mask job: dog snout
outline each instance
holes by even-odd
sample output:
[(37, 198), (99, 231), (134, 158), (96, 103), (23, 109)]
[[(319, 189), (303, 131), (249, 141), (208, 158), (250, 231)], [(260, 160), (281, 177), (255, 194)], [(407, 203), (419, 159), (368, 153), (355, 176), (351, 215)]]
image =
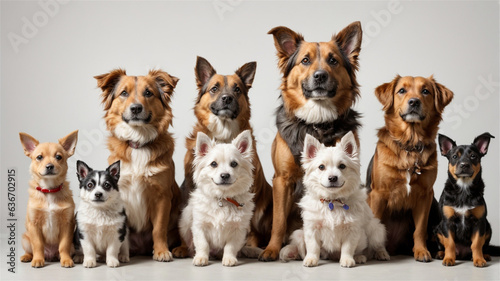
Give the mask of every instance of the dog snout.
[(94, 195), (96, 199), (102, 199), (100, 198), (104, 195), (103, 194), (102, 192), (96, 192)]
[(313, 77), (317, 83), (322, 83), (326, 81), (328, 77), (328, 73), (324, 70), (316, 70), (318, 71), (314, 72)]
[(227, 104), (231, 104), (233, 101), (233, 97), (229, 95), (226, 95), (221, 97), (223, 103), (227, 105)]
[(220, 176), (222, 179), (223, 180), (228, 180), (230, 178), (230, 174), (228, 173), (221, 173)]
[(329, 176), (328, 179), (330, 183), (336, 183), (338, 181), (338, 177), (336, 176)]
[(421, 104), (421, 103), (420, 99), (416, 98), (411, 98), (410, 100), (409, 98), (408, 105), (412, 108), (419, 108)]
[(143, 106), (140, 104), (132, 104), (130, 107), (130, 111), (134, 114), (136, 115), (141, 113), (143, 110)]
[(45, 167), (47, 171), (53, 171), (54, 169), (54, 165), (52, 164), (47, 164)]
[(470, 168), (470, 164), (468, 163), (463, 162), (459, 164), (459, 168), (463, 170), (466, 170)]

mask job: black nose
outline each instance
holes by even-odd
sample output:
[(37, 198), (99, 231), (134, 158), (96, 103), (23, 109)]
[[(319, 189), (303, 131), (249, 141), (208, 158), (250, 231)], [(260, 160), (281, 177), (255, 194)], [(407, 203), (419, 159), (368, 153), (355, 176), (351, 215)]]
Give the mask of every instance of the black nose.
[(140, 104), (132, 104), (130, 107), (131, 112), (134, 114), (138, 114), (142, 112), (143, 108), (144, 107)]
[(316, 82), (320, 83), (325, 82), (328, 76), (327, 72), (324, 70), (316, 70), (318, 71), (314, 72), (313, 76), (316, 81)]
[(99, 199), (100, 198), (101, 198), (103, 194), (100, 192), (96, 192), (95, 195), (95, 197)]
[(421, 103), (420, 99), (416, 98), (411, 98), (408, 102), (408, 104), (412, 107), (419, 107)]
[(470, 164), (468, 163), (460, 163), (459, 166), (461, 169), (466, 169), (470, 168)]
[(222, 96), (222, 100), (224, 104), (228, 104), (232, 103), (233, 99), (233, 97), (228, 95), (224, 95), (226, 96)]
[(337, 182), (338, 178), (337, 176), (329, 176), (328, 178), (329, 182), (333, 183)]
[(54, 165), (52, 164), (47, 164), (46, 166), (46, 170), (52, 171), (54, 169)]
[(230, 174), (228, 173), (223, 173), (219, 176), (224, 180), (226, 180), (230, 178)]

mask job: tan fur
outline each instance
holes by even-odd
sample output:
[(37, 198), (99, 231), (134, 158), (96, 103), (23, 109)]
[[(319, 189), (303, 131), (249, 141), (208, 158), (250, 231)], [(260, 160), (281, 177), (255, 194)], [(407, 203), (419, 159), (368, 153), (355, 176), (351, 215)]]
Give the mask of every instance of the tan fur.
[(449, 206), (443, 206), (443, 213), (447, 219), (448, 219), (455, 215), (455, 211), (453, 207)]
[(437, 235), (440, 242), (445, 248), (445, 250), (443, 254), (443, 260), (442, 264), (446, 266), (451, 266), (455, 265), (456, 257), (456, 247), (453, 235), (450, 231), (447, 238), (444, 235), (440, 234)]
[[(468, 211), (468, 213), (478, 219), (484, 216), (486, 210), (485, 205), (480, 205)], [(466, 215), (468, 215), (467, 213)]]
[(473, 261), (474, 266), (478, 267), (482, 267), (486, 266), (486, 260), (484, 256), (483, 257), (483, 252), (482, 250), (485, 243), (487, 239), (487, 235), (480, 235), (479, 231), (476, 231), (472, 236), (472, 242), (471, 246)]
[[(71, 257), (73, 234), (75, 225), (74, 214), (75, 205), (72, 196), (72, 192), (66, 179), (67, 169), (67, 159), (74, 154), (78, 132), (74, 131), (67, 136), (59, 140), (59, 143), (40, 143), (28, 134), (20, 133), (20, 137), (26, 155), (31, 158), (30, 172), (32, 177), (29, 183), (29, 194), (26, 219), (25, 223), (26, 231), (23, 235), (23, 246), (26, 252), (21, 258), (21, 262), (31, 262), (32, 267), (43, 267), (45, 263), (44, 248), (49, 247), (58, 247), (60, 263), (62, 267), (74, 267)], [(59, 186), (61, 183), (63, 187), (60, 191), (53, 193), (43, 193), (35, 188), (49, 189)], [(55, 175), (51, 177), (44, 175), (45, 167), (50, 164), (54, 165), (53, 171)], [(37, 159), (40, 155), (43, 159)], [(57, 160), (56, 156), (61, 158)]]
[[(393, 211), (411, 210), (416, 229), (414, 233), (414, 255), (416, 260), (422, 261), (431, 259), (426, 246), (428, 216), (434, 195), (433, 187), (437, 174), (437, 157), (435, 140), (443, 109), (452, 99), (453, 93), (445, 87), (434, 80), (432, 76), (428, 78), (418, 77), (403, 77), (397, 76), (392, 82), (381, 85), (375, 90), (375, 94), (384, 107), (385, 115), (385, 126), (378, 131), (378, 141), (373, 161), (373, 168), (371, 178), (371, 191), (368, 201), (376, 217), (385, 222)], [(418, 122), (411, 123), (403, 120), (400, 114), (405, 112), (410, 98), (420, 99), (425, 119)], [(419, 145), (423, 144), (423, 151), (407, 151), (406, 148), (411, 148)], [(407, 91), (403, 94), (397, 93), (402, 87)], [(421, 171), (420, 175), (413, 172), (417, 167)], [(427, 95), (422, 94), (423, 89), (430, 91)], [(410, 175), (410, 182), (407, 184), (407, 175)]]

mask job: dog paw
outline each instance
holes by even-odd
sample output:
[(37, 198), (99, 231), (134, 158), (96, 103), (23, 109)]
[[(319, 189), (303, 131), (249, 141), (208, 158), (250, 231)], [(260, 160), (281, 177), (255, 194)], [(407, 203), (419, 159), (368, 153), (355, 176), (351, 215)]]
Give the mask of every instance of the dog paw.
[(202, 256), (195, 256), (193, 259), (193, 265), (198, 266), (207, 266), (208, 264), (208, 257)]
[(112, 267), (113, 268), (118, 267), (120, 263), (118, 259), (116, 257), (108, 256), (106, 259), (106, 263), (108, 267)]
[(390, 260), (390, 256), (386, 250), (384, 249), (382, 250), (380, 250), (376, 251), (375, 255), (375, 259), (379, 260), (380, 261), (388, 261)]
[(32, 259), (31, 262), (31, 266), (35, 268), (39, 268), (44, 267), (45, 263), (45, 261), (42, 257), (42, 259)]
[(73, 258), (73, 262), (77, 264), (81, 264), (83, 262), (84, 256), (82, 255), (75, 255)]
[(189, 256), (189, 252), (188, 247), (181, 246), (174, 248), (172, 251), (173, 257), (178, 258), (187, 258)]
[(314, 267), (318, 266), (319, 259), (317, 257), (313, 257), (309, 256), (306, 255), (303, 262), (303, 266), (308, 267)]
[(421, 249), (423, 250), (415, 250), (414, 255), (415, 260), (417, 261), (424, 262), (428, 262), (432, 261), (432, 258), (429, 251), (425, 249)]
[(445, 266), (454, 266), (455, 264), (455, 259), (453, 258), (448, 257), (444, 257), (443, 260), (442, 264)]
[(96, 263), (97, 264), (95, 259), (87, 258), (88, 259), (84, 259), (83, 264), (84, 267), (87, 268), (91, 268), (96, 267)]
[(238, 260), (237, 259), (236, 257), (232, 256), (224, 256), (222, 259), (222, 265), (225, 266), (231, 267), (236, 265)]
[(346, 268), (354, 267), (356, 263), (356, 261), (351, 257), (341, 257), (340, 262), (341, 267), (348, 267)]
[(366, 256), (364, 255), (355, 255), (354, 258), (356, 264), (365, 264), (367, 260)]
[(491, 256), (487, 254), (484, 254), (483, 256), (486, 261), (491, 261)]
[(74, 263), (72, 259), (68, 257), (69, 258), (61, 259), (60, 262), (61, 266), (65, 268), (69, 268), (74, 267)]
[(445, 255), (444, 252), (445, 251), (438, 251), (435, 257), (437, 259), (443, 260)]
[(258, 258), (259, 256), (263, 251), (261, 248), (248, 246), (244, 246), (240, 251), (243, 256), (249, 258)]
[(278, 259), (279, 253), (279, 249), (273, 249), (267, 248), (259, 255), (258, 260), (261, 261), (267, 262), (268, 261), (274, 261)]
[(483, 258), (474, 258), (473, 261), (474, 266), (477, 267), (485, 267), (487, 264), (485, 259)]
[(20, 260), (22, 261), (20, 262), (31, 262), (33, 258), (34, 257), (30, 254), (23, 254), (25, 255), (21, 256)]
[(153, 259), (157, 261), (164, 262), (168, 262), (173, 261), (173, 257), (171, 252), (167, 250), (165, 251), (154, 252)]
[(119, 262), (123, 263), (127, 263), (131, 260), (130, 259), (128, 254), (119, 254), (118, 258)]
[(280, 254), (280, 260), (283, 262), (289, 262), (287, 261), (298, 259), (299, 255), (297, 247), (296, 247), (292, 245), (288, 245), (281, 249)]

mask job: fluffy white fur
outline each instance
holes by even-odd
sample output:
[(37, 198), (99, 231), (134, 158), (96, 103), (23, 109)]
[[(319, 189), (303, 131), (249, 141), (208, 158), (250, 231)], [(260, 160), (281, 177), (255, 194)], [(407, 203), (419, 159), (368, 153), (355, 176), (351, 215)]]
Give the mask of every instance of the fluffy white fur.
[(225, 118), (221, 118), (213, 114), (210, 114), (209, 121), (207, 128), (212, 132), (215, 139), (219, 142), (223, 142), (227, 143), (236, 137), (235, 133), (239, 131), (239, 127), (238, 122), (236, 119)]
[[(301, 258), (303, 259), (303, 265), (308, 267), (317, 266), (320, 256), (325, 257), (340, 256), (340, 266), (345, 267), (351, 267), (358, 263), (364, 263), (374, 255), (378, 260), (389, 260), (390, 258), (385, 248), (386, 233), (385, 228), (374, 216), (366, 201), (367, 197), (366, 190), (361, 186), (360, 173), (360, 164), (356, 142), (353, 134), (349, 131), (335, 147), (326, 147), (313, 137), (309, 135), (306, 136), (302, 158), (302, 165), (305, 171), (303, 180), (305, 188), (305, 194), (298, 204), (302, 210), (302, 217), (304, 222), (303, 229), (295, 231), (291, 237), (291, 244), (283, 248), (280, 253), (280, 259), (284, 261)], [(347, 211), (342, 204), (333, 200), (339, 200), (350, 207)], [(333, 211), (328, 207), (329, 201), (334, 203)], [(321, 203), (321, 198), (327, 201)]]
[(113, 132), (115, 136), (121, 140), (128, 141), (136, 142), (143, 145), (156, 139), (158, 135), (157, 129), (153, 125), (149, 124), (142, 124), (142, 122), (140, 126), (132, 126), (124, 122), (120, 122), (115, 128)]
[[(229, 144), (217, 144), (202, 132), (198, 133), (193, 165), (194, 169), (193, 179), (197, 187), (190, 195), (187, 207), (182, 212), (179, 225), (181, 235), (189, 246), (191, 252), (195, 252), (193, 264), (197, 266), (207, 266), (210, 254), (217, 254), (223, 249), (222, 265), (227, 266), (233, 266), (237, 264), (237, 255), (245, 244), (246, 236), (250, 229), (250, 223), (254, 206), (252, 199), (254, 195), (249, 190), (253, 183), (252, 146), (252, 139), (249, 129), (239, 135)], [(238, 208), (224, 198), (231, 198), (244, 206)], [(225, 174), (226, 181), (220, 176)], [(254, 255), (260, 254), (254, 251)]]
[(338, 113), (337, 108), (333, 102), (329, 99), (320, 100), (316, 99), (308, 99), (306, 103), (295, 111), (295, 116), (303, 120), (307, 123), (314, 124), (327, 122), (335, 120), (338, 118)]

